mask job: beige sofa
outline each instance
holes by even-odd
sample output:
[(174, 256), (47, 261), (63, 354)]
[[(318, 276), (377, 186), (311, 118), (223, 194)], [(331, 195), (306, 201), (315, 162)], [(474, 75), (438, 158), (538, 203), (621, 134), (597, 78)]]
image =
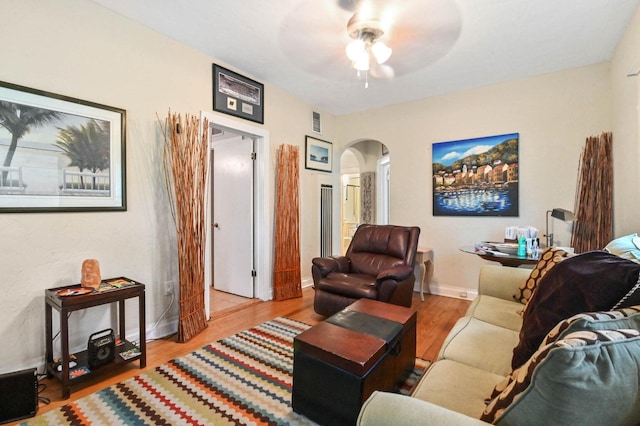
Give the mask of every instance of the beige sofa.
[[(358, 425), (413, 425), (420, 424), (443, 425), (478, 425), (487, 423), (479, 420), (496, 385), (510, 379), (512, 352), (519, 340), (519, 331), (522, 326), (522, 317), (520, 313), (525, 306), (513, 299), (519, 285), (527, 280), (532, 270), (521, 268), (511, 268), (487, 264), (482, 266), (479, 278), (478, 297), (474, 300), (464, 317), (458, 320), (446, 339), (437, 359), (418, 384), (412, 397), (376, 391), (363, 405), (358, 421)], [(536, 392), (528, 390), (515, 399), (519, 406), (515, 415), (503, 417), (496, 424), (561, 424), (548, 419), (557, 410), (564, 424), (580, 424), (579, 419), (575, 422), (565, 420), (577, 408), (563, 401), (569, 412), (561, 412), (563, 408), (553, 407), (549, 410), (544, 404), (554, 404), (554, 401), (543, 401), (547, 396), (557, 394), (571, 396), (575, 389)], [(615, 422), (621, 424), (637, 424), (640, 408), (637, 379), (640, 362), (640, 337), (625, 343), (621, 357), (631, 357), (628, 369), (621, 376), (632, 375), (630, 383), (616, 387), (626, 387), (622, 395), (616, 396), (612, 400), (620, 399), (622, 405), (611, 409), (627, 410), (627, 417), (634, 420)], [(586, 363), (574, 359), (580, 352), (571, 349), (553, 352), (556, 358), (569, 354), (569, 361), (562, 357), (563, 369), (574, 370), (580, 382), (581, 378), (594, 376), (593, 369), (587, 372), (578, 370)], [(547, 373), (552, 381), (565, 372), (557, 369)], [(551, 355), (545, 361), (550, 368), (558, 360), (550, 361)], [(563, 386), (572, 379), (565, 378), (558, 386)], [(636, 325), (640, 324), (640, 313), (634, 319)], [(544, 376), (542, 371), (536, 380), (543, 380)], [(610, 365), (594, 367), (608, 369)], [(598, 387), (597, 377), (592, 386)], [(619, 328), (629, 328), (625, 323)], [(604, 399), (600, 394), (594, 398)], [(578, 388), (585, 383), (576, 383)], [(565, 367), (568, 362), (572, 368)], [(585, 396), (586, 405), (590, 404)]]

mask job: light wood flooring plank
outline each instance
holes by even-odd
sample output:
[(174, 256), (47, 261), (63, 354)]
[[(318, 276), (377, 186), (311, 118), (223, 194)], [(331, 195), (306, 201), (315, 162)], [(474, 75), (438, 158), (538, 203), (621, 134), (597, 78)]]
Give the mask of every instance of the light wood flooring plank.
[[(313, 311), (313, 288), (303, 289), (303, 297), (289, 300), (264, 302), (251, 300), (241, 306), (232, 307), (221, 312), (214, 313), (205, 330), (186, 343), (175, 343), (175, 335), (147, 343), (147, 367), (142, 371), (135, 362), (117, 367), (109, 367), (94, 373), (90, 379), (72, 387), (71, 398), (62, 400), (58, 381), (46, 379), (42, 381), (48, 388), (40, 395), (51, 400), (49, 405), (40, 404), (38, 415), (42, 413), (155, 367), (173, 358), (187, 354), (217, 340), (234, 334), (279, 316), (284, 316), (313, 325), (325, 319)], [(426, 295), (423, 303), (418, 294), (414, 293), (412, 307), (418, 311), (417, 340), (417, 356), (431, 360), (435, 360), (444, 339), (456, 320), (464, 314), (470, 302), (441, 296)]]

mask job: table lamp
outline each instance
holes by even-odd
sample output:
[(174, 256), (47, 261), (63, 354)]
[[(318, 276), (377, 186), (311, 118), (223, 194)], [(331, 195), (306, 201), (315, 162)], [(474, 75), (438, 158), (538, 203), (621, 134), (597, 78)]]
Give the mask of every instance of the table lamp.
[(549, 216), (567, 222), (576, 220), (576, 216), (570, 211), (562, 208), (555, 208), (552, 210), (548, 210), (546, 213), (546, 232), (545, 234), (547, 247), (552, 247), (554, 242), (553, 239), (553, 233), (549, 234)]

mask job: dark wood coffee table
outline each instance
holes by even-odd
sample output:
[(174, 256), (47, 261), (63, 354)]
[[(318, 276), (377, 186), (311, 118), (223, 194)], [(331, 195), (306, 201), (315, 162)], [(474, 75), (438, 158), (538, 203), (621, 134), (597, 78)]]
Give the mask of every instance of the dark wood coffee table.
[(367, 299), (361, 299), (333, 316), (298, 335), (294, 340), (294, 358), (292, 404), (293, 410), (320, 424), (355, 424), (360, 409), (365, 400), (376, 390), (392, 391), (406, 379), (413, 369), (416, 355), (416, 310)]

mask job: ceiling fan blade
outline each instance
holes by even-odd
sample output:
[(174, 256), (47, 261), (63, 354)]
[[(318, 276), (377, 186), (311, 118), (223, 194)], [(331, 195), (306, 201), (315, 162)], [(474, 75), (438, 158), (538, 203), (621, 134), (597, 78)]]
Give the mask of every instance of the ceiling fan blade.
[(354, 14), (350, 9), (355, 4), (358, 12), (367, 8), (379, 12), (381, 24), (385, 32), (380, 39), (394, 50), (384, 67), (372, 65), (370, 73), (371, 77), (388, 79), (405, 75), (432, 64), (447, 53), (458, 39), (461, 29), (461, 17), (454, 0), (405, 0), (401, 2), (386, 0), (333, 0), (335, 1), (313, 2), (301, 1), (294, 7), (283, 21), (279, 35), (279, 43), (292, 65), (314, 75), (334, 80), (347, 80), (353, 78), (354, 72), (352, 65), (345, 52), (346, 45), (352, 40), (347, 31), (347, 23)]
[(369, 71), (371, 76), (378, 79), (391, 79), (395, 77), (395, 72), (393, 68), (388, 64), (378, 64), (374, 62), (371, 66)]

